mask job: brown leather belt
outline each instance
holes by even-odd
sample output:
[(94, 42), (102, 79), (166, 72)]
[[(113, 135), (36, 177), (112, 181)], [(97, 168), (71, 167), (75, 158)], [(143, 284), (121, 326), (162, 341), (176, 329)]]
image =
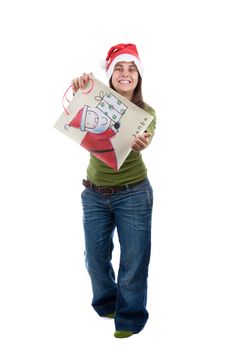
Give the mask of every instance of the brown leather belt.
[(132, 188), (138, 185), (144, 181), (143, 179), (142, 181), (130, 184), (121, 186), (115, 186), (111, 187), (105, 186), (98, 186), (91, 183), (90, 181), (83, 179), (83, 181), (82, 182), (84, 186), (91, 189), (96, 192), (100, 193), (104, 195), (110, 195), (117, 192), (122, 191), (127, 189)]

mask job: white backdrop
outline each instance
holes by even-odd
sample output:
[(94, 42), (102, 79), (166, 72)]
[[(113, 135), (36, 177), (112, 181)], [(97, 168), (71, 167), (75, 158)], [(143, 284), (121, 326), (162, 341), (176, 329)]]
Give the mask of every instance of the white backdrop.
[[(232, 35), (233, 31), (231, 1), (184, 0), (172, 1), (166, 0), (138, 3), (130, 1), (44, 1), (9, 1), (0, 4), (1, 62), (0, 66), (1, 120), (0, 139), (1, 167), (0, 198), (1, 202), (0, 281), (0, 319), (1, 327), (0, 346), (1, 350), (16, 349), (51, 350), (88, 348), (103, 349), (133, 349), (146, 346), (160, 350), (233, 349), (232, 332), (233, 326), (232, 241), (233, 174), (232, 165), (232, 121), (233, 117), (232, 98), (233, 72)], [(156, 109), (158, 126), (153, 144), (143, 153), (154, 190), (153, 244), (150, 270), (148, 304), (150, 318), (145, 329), (139, 335), (123, 340), (115, 339), (113, 322), (100, 319), (90, 308), (91, 286), (84, 264), (83, 251), (82, 211), (80, 203), (81, 180), (85, 175), (88, 158), (87, 152), (52, 128), (62, 111), (61, 98), (72, 78), (91, 71), (99, 79), (107, 83), (99, 64), (111, 46), (121, 42), (136, 42), (145, 70), (143, 88), (145, 100)], [(118, 264), (117, 237), (114, 264)]]

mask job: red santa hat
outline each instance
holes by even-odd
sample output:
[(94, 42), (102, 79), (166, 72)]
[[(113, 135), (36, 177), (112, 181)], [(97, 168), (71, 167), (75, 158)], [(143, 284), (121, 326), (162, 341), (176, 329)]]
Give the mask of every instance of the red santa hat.
[(68, 130), (70, 126), (71, 127), (79, 128), (81, 131), (85, 131), (85, 122), (86, 114), (88, 106), (86, 105), (81, 109), (80, 109), (76, 115), (69, 124), (67, 124), (63, 127)]
[(141, 78), (143, 74), (143, 70), (136, 46), (136, 45), (132, 44), (128, 43), (130, 44), (119, 44), (112, 47), (110, 49), (105, 60), (103, 68), (105, 68), (107, 77), (109, 80), (111, 77), (116, 63), (126, 61), (124, 62), (129, 62), (133, 61), (137, 67), (138, 70)]

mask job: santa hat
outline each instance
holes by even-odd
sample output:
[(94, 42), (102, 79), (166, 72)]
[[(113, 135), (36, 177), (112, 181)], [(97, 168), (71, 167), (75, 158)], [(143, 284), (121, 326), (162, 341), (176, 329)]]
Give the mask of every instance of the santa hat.
[(109, 80), (111, 77), (116, 63), (126, 61), (124, 62), (129, 62), (133, 61), (137, 67), (138, 70), (141, 78), (143, 74), (143, 70), (136, 46), (137, 45), (131, 44), (119, 44), (110, 48), (105, 61), (104, 64), (103, 68), (105, 68), (107, 77)]
[(67, 124), (64, 126), (66, 130), (68, 130), (70, 126), (71, 127), (79, 128), (81, 131), (85, 131), (85, 122), (86, 114), (88, 106), (86, 105), (81, 109), (80, 109), (76, 115), (69, 124)]

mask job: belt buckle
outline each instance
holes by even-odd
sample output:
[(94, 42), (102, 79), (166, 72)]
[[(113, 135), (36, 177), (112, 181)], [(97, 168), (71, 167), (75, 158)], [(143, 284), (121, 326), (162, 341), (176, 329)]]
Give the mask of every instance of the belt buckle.
[(114, 193), (114, 192), (113, 188), (109, 187), (98, 187), (99, 194), (100, 193), (104, 195), (110, 195)]

